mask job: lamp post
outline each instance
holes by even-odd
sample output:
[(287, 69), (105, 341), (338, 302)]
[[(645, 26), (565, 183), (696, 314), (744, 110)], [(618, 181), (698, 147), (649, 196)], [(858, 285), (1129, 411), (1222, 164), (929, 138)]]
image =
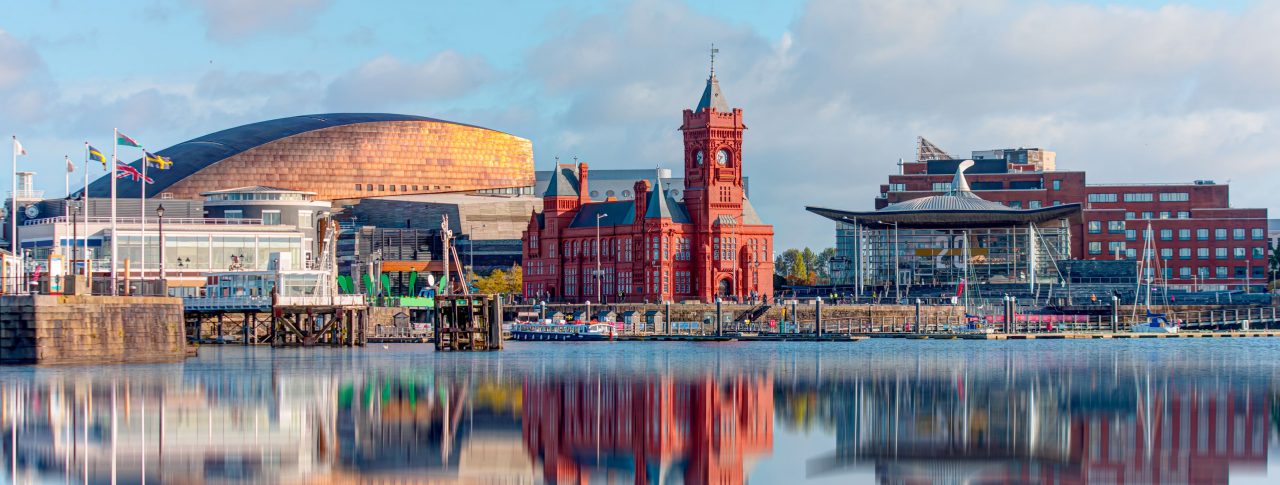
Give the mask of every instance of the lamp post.
[(158, 218), (159, 244), (159, 259), (160, 263), (159, 272), (159, 278), (162, 282), (162, 286), (166, 286), (164, 290), (167, 294), (167, 286), (164, 283), (166, 279), (165, 270), (165, 241), (163, 229), (163, 219), (165, 211), (163, 204), (159, 204), (155, 211)]
[(72, 261), (69, 270), (69, 272), (74, 274), (74, 269), (75, 263), (79, 258), (78, 227), (76, 220), (79, 197), (73, 199), (68, 196), (68, 205), (70, 212), (71, 223), (73, 231), (72, 248)]
[(606, 213), (601, 213), (596, 215), (596, 239), (594, 251), (596, 258), (596, 279), (597, 301), (603, 302), (602, 293), (601, 255), (600, 257), (601, 249), (600, 221), (609, 215)]
[[(474, 253), (475, 235), (474, 230), (477, 225), (473, 223), (468, 223), (469, 230), (467, 235), (468, 241), (468, 247), (469, 269), (472, 276), (475, 276), (474, 265)], [(479, 224), (479, 228), (485, 228), (486, 224)], [(468, 285), (469, 283), (469, 277), (468, 279)]]

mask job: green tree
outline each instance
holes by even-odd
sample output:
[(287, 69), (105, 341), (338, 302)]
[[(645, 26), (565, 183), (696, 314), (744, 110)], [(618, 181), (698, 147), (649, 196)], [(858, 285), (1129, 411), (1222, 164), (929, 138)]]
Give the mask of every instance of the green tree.
[(476, 287), (480, 293), (491, 294), (512, 294), (520, 292), (522, 288), (522, 269), (517, 265), (511, 268), (509, 272), (499, 269), (494, 270), (484, 277), (475, 277), (473, 281)]

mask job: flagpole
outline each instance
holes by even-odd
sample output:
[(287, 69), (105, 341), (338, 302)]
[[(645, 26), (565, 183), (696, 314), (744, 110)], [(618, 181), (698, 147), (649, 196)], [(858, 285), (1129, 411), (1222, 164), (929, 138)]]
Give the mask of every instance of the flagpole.
[(118, 129), (113, 129), (112, 146), (113, 144), (113, 154), (111, 162), (111, 173), (110, 177), (111, 189), (111, 199), (110, 203), (111, 217), (111, 242), (110, 246), (111, 278), (111, 293), (113, 296), (118, 295), (117, 276), (118, 242), (119, 236), (117, 232), (117, 206), (116, 201), (117, 197), (118, 145)]
[[(64, 155), (64, 189), (65, 193), (63, 213), (64, 211), (64, 217), (63, 230), (66, 231), (71, 227), (67, 223), (75, 223), (71, 219), (70, 214), (68, 209), (70, 204), (69, 179), (73, 165), (70, 161), (69, 156)], [(61, 242), (65, 239), (65, 232), (58, 240), (58, 247), (61, 252), (63, 250)], [(63, 276), (70, 273), (70, 265), (68, 264), (63, 266)], [(63, 254), (64, 261), (69, 261), (69, 254)], [(76, 242), (72, 240), (70, 248), (74, 248)]]
[(12, 255), (16, 258), (22, 257), (18, 252), (17, 247), (17, 184), (16, 180), (17, 144), (16, 135), (13, 135), (11, 143), (12, 161), (11, 166), (12, 170), (11, 179), (12, 188), (11, 195), (11, 213), (10, 218), (11, 226), (10, 239)]
[(85, 234), (84, 247), (82, 254), (85, 271), (86, 283), (91, 286), (91, 276), (88, 252), (89, 228), (89, 212), (90, 202), (88, 190), (89, 178), (88, 174), (89, 154), (89, 145), (87, 141), (85, 143), (84, 178), (84, 188), (82, 189), (83, 211), (83, 218)]
[(144, 279), (146, 271), (146, 254), (147, 250), (146, 233), (146, 208), (145, 204), (146, 192), (146, 182), (147, 178), (146, 174), (147, 164), (148, 166), (146, 148), (139, 148), (142, 152), (142, 179), (139, 184), (140, 190), (140, 196), (141, 246), (139, 270), (139, 280)]

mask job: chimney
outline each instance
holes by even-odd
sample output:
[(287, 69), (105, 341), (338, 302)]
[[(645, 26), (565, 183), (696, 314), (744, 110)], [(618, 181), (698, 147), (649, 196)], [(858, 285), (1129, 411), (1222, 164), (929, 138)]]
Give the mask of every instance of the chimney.
[(586, 204), (591, 200), (588, 191), (588, 163), (578, 163), (578, 182), (579, 200), (580, 204)]
[(648, 194), (651, 189), (650, 181), (641, 179), (635, 182), (634, 186), (635, 216), (635, 221), (642, 221), (647, 211)]

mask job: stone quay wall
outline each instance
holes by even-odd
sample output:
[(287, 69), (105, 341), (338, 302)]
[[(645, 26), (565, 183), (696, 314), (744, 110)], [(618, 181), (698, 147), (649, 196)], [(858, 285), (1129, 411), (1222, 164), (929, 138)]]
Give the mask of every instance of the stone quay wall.
[[(829, 324), (856, 322), (913, 322), (915, 318), (915, 305), (838, 305), (822, 304), (823, 321)], [(755, 322), (790, 321), (797, 316), (800, 323), (811, 323), (815, 321), (817, 308), (812, 302), (795, 304), (794, 310), (797, 315), (792, 316), (792, 305), (771, 305)], [(701, 322), (713, 317), (717, 307), (713, 304), (674, 304), (670, 304), (670, 320), (677, 322)], [(963, 307), (951, 305), (920, 306), (921, 321), (957, 322), (963, 320)], [(591, 313), (608, 310), (620, 313), (627, 311), (651, 311), (666, 312), (666, 306), (662, 304), (623, 303), (623, 304), (590, 305)], [(722, 304), (723, 322), (734, 322), (740, 316), (755, 309), (757, 305)], [(547, 304), (547, 315), (558, 311), (568, 313), (585, 310), (586, 304)], [(513, 312), (538, 312), (537, 306), (505, 306), (510, 318)]]
[(35, 295), (31, 296), (0, 296), (0, 364), (92, 364), (146, 362), (176, 362), (185, 359), (185, 342), (182, 299), (165, 297), (68, 296)]

